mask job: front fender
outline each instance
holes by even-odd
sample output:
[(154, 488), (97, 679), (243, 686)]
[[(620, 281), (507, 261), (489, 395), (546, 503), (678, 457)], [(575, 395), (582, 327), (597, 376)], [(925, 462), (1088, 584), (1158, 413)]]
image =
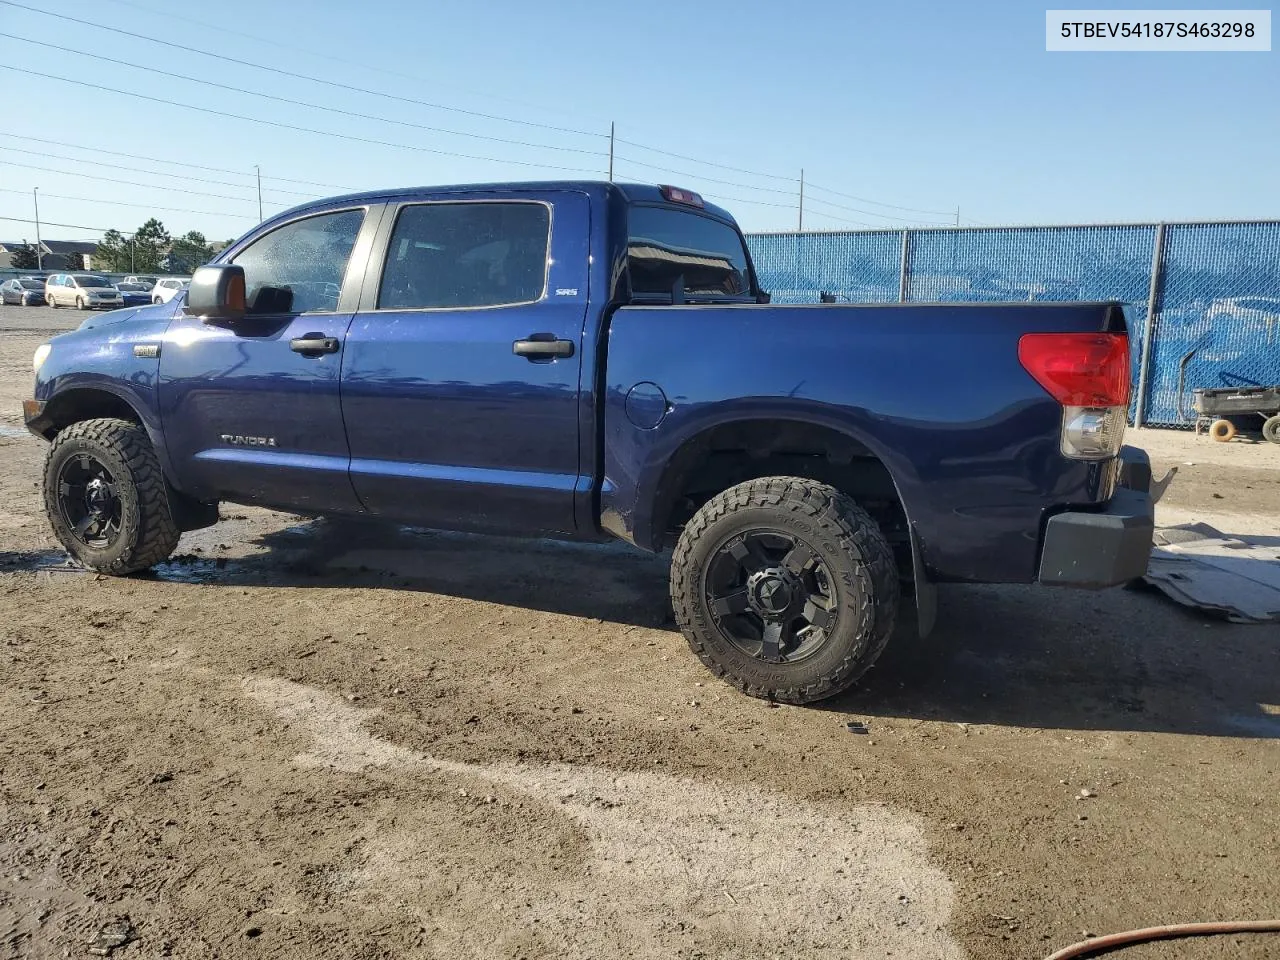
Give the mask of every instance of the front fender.
[(172, 475), (157, 405), (159, 358), (169, 318), (139, 311), (116, 322), (59, 335), (50, 340), (51, 351), (35, 378), (34, 397), (41, 406), (41, 433), (50, 439), (60, 426), (70, 421), (117, 414), (120, 402), (128, 406), (145, 429), (168, 475)]

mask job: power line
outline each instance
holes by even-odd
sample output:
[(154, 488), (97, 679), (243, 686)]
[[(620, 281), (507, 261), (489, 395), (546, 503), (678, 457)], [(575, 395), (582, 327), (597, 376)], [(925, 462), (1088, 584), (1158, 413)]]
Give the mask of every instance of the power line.
[(845, 193), (818, 185), (812, 185), (813, 189), (828, 193), (858, 202), (911, 212), (952, 217), (953, 211), (945, 211), (927, 210), (885, 203)]
[[(71, 229), (80, 229), (94, 231), (100, 233), (104, 233), (115, 228), (96, 227), (79, 224), (56, 223), (41, 219), (39, 222), (41, 226), (46, 226), (59, 227)], [(35, 219), (0, 216), (0, 220), (12, 222), (16, 222), (32, 224), (36, 223)]]
[[(353, 63), (349, 57), (331, 55), (310, 48), (282, 43), (278, 38), (268, 37), (231, 29), (226, 26), (175, 13), (171, 10), (153, 8), (127, 0), (111, 0), (111, 2), (144, 12), (149, 15), (162, 16), (207, 28), (231, 35), (268, 44), (275, 50), (289, 50), (340, 64), (347, 69), (355, 66), (402, 80), (407, 80), (420, 85), (432, 84), (439, 82), (420, 75), (414, 75), (367, 63)], [(540, 105), (491, 94), (480, 94), (489, 99), (539, 109), (545, 108), (545, 104)], [(601, 134), (551, 126), (547, 129), (593, 136)], [(511, 120), (518, 123), (523, 121)]]
[[(206, 171), (251, 177), (247, 172), (228, 168), (214, 167), (121, 152), (98, 147), (88, 147), (78, 144), (23, 135), (4, 133), (7, 138), (61, 146), (93, 153), (97, 153), (133, 159), (173, 165)], [(356, 190), (352, 187), (328, 183), (278, 177), (262, 176), (264, 180), (345, 190)]]
[[(89, 202), (116, 206), (133, 207), (155, 211), (172, 212), (212, 216), (224, 216), (257, 220), (252, 215), (187, 209), (111, 200), (96, 198), (79, 197), (40, 192), (40, 197), (45, 198), (84, 202)], [(28, 195), (28, 191), (5, 188), (0, 188), (0, 192), (24, 195)]]
[[(579, 173), (598, 174), (597, 171), (542, 163), (464, 154), (427, 147), (393, 142), (323, 130), (229, 112), (134, 92), (4, 64), (0, 64), (0, 69), (9, 70), (27, 76), (55, 80), (91, 89), (114, 93), (148, 101), (278, 128), (308, 133), (372, 145), (384, 146), (457, 158)], [(11, 0), (0, 0), (0, 4), (11, 4)]]
[(52, 44), (26, 37), (5, 37), (10, 39), (139, 70), (173, 79), (178, 79), (211, 87), (217, 89), (265, 99), (294, 106), (306, 107), (357, 119), (372, 120), (446, 135), (471, 138), (496, 143), (593, 156), (603, 156), (601, 151), (531, 142), (454, 130), (329, 106), (270, 94), (164, 70), (77, 49)]
[[(156, 175), (202, 183), (239, 188), (246, 188), (250, 185), (151, 170), (110, 163), (101, 160), (71, 157), (41, 151), (27, 150), (15, 147), (0, 146), (0, 150), (37, 156), (43, 158), (90, 164), (101, 167), (122, 170), (129, 172)], [(273, 192), (308, 198), (316, 198), (316, 193), (290, 190), (279, 188), (268, 188)]]
[(4, 160), (0, 160), (0, 166), (9, 166), (29, 169), (44, 173), (78, 177), (106, 182), (198, 196), (245, 203), (252, 203), (252, 199), (197, 191), (184, 187), (142, 183), (78, 172), (61, 170)]
[(700, 192), (700, 195), (707, 199), (730, 203), (739, 203), (783, 209), (794, 209), (793, 204), (786, 204), (769, 201), (748, 200), (743, 198)]
[[(194, 53), (218, 60), (324, 85), (376, 97), (498, 121), (512, 123), (564, 133), (603, 138), (606, 134), (561, 127), (494, 114), (490, 114), (392, 94), (286, 70), (276, 67), (197, 49), (158, 38), (100, 24), (18, 3), (13, 0), (0, 0), (0, 4), (84, 25), (99, 31), (103, 30), (187, 52)], [(308, 107), (365, 119), (370, 119), (442, 133), (540, 149), (546, 149), (590, 155), (598, 155), (600, 151), (595, 151), (517, 140), (443, 129), (390, 118), (358, 113), (257, 92), (122, 61), (96, 54), (72, 50), (28, 38), (15, 38), (39, 45), (94, 58), (167, 76), (182, 79), (252, 96), (257, 96), (294, 105)], [(628, 145), (660, 154), (686, 160), (691, 162), (775, 180), (794, 182), (796, 178), (764, 173), (704, 160), (646, 145), (635, 141), (623, 140)], [(911, 212), (942, 216), (951, 216), (949, 211), (928, 210), (887, 203), (857, 196), (817, 185), (811, 185), (813, 189), (876, 206)], [(529, 166), (541, 166), (548, 169), (570, 170), (574, 172), (594, 172), (543, 164), (511, 160), (503, 161), (498, 158), (469, 156), (426, 148), (414, 148), (449, 156), (495, 162), (506, 162)], [(790, 191), (736, 183), (702, 176), (707, 181), (750, 190), (786, 194)], [(681, 176), (697, 177), (697, 175), (639, 161), (632, 158), (630, 163), (651, 169), (675, 173)], [(96, 88), (133, 96), (143, 96), (105, 87)], [(59, 77), (51, 78), (93, 87), (94, 85)], [(341, 135), (295, 127), (290, 128), (336, 136)], [(203, 109), (187, 104), (173, 104), (194, 109)], [(265, 123), (270, 123), (252, 118), (240, 118)], [(265, 38), (254, 37), (259, 40), (266, 42)], [(870, 215), (889, 216), (866, 212)], [(160, 100), (156, 102), (173, 103)]]
[(906, 223), (937, 223), (937, 221), (923, 221), (919, 218), (910, 218), (851, 207), (821, 198), (815, 198), (809, 197), (811, 203), (824, 204), (844, 211), (863, 214)]
[(7, 0), (0, 0), (0, 4), (88, 26), (97, 31), (105, 31), (158, 44), (187, 53), (194, 53), (222, 61), (345, 90), (411, 104), (463, 114), (480, 118), (505, 122), (583, 136), (601, 137), (605, 134), (551, 125), (465, 109), (369, 89), (214, 53), (186, 45), (85, 20)]
[(799, 183), (798, 178), (760, 172), (701, 159), (657, 148), (633, 141), (618, 138), (617, 142), (659, 154), (704, 165), (764, 178)]
[(760, 192), (790, 196), (795, 196), (797, 191), (776, 188), (764, 187), (717, 179), (686, 171), (682, 171), (663, 166), (648, 163), (616, 154), (614, 159), (638, 166), (696, 180)]

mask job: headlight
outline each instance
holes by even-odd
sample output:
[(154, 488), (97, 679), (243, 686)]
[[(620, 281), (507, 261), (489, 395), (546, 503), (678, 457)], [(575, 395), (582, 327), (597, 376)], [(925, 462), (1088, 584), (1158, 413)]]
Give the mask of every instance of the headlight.
[(51, 351), (51, 345), (46, 343), (39, 346), (36, 350), (33, 359), (33, 371), (38, 372), (48, 357)]

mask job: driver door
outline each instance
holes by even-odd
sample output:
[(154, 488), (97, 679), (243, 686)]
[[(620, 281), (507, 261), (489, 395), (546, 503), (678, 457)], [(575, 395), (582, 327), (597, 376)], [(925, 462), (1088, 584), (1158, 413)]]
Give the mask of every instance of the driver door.
[(304, 512), (353, 512), (361, 510), (348, 476), (349, 452), (340, 404), (339, 383), (345, 341), (381, 208), (364, 206), (309, 214), (269, 229), (222, 261), (244, 267), (249, 314), (231, 326), (207, 324), (179, 309), (167, 333), (160, 360), (160, 401), (168, 450), (181, 488), (197, 497), (263, 505)]

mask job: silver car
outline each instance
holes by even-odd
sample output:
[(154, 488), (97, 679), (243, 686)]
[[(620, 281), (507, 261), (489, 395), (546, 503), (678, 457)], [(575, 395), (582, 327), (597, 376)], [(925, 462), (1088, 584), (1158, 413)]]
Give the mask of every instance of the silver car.
[(116, 308), (124, 306), (122, 295), (108, 279), (97, 275), (79, 273), (75, 274), (56, 274), (49, 277), (45, 289), (45, 301), (50, 307), (73, 306), (83, 310), (98, 308)]

